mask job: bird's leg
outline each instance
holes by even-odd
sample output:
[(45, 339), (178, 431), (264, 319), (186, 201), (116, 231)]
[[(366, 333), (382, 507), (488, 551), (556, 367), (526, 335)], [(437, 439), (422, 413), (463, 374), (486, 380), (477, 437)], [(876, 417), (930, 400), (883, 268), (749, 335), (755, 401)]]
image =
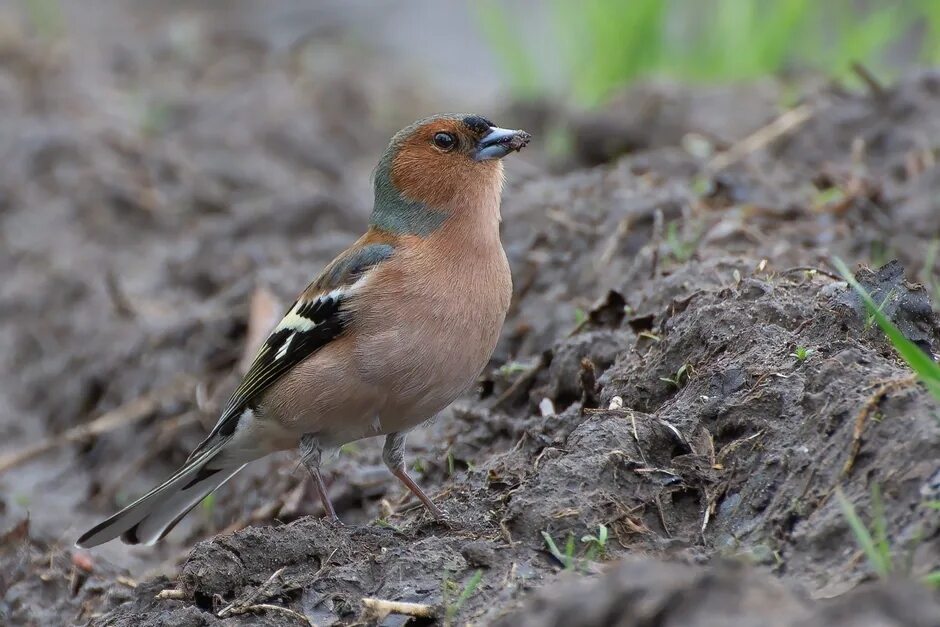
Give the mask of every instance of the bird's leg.
[(383, 451), (383, 460), (392, 473), (396, 477), (417, 497), (438, 521), (446, 521), (446, 517), (442, 512), (407, 473), (404, 461), (404, 449), (406, 434), (402, 432), (397, 432), (387, 435)]
[(315, 437), (311, 434), (306, 434), (301, 437), (300, 448), (302, 462), (311, 474), (313, 478), (315, 487), (327, 516), (329, 517), (331, 521), (336, 523), (340, 522), (327, 493), (326, 487), (324, 483), (319, 469), (321, 460), (321, 455), (322, 451)]

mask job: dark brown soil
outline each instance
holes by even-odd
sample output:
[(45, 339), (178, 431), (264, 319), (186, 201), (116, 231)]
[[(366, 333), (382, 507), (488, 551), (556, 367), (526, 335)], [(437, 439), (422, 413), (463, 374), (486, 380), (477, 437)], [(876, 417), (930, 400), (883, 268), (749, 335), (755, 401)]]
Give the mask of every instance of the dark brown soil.
[[(325, 522), (293, 455), (256, 462), (156, 548), (71, 549), (79, 532), (173, 470), (213, 423), (255, 335), (317, 270), (362, 231), (370, 205), (368, 174), (390, 133), (432, 104), (415, 79), (365, 52), (353, 53), (330, 31), (287, 49), (226, 21), (199, 20), (185, 13), (142, 33), (134, 47), (106, 47), (103, 74), (90, 77), (66, 46), (6, 35), (0, 40), (0, 225), (0, 313), (0, 461), (48, 438), (54, 447), (0, 474), (0, 623), (13, 625), (182, 626), (348, 624), (369, 620), (362, 597), (427, 604), (437, 616), (416, 624), (595, 625), (937, 625), (940, 597), (916, 580), (940, 567), (940, 517), (924, 503), (940, 500), (940, 411), (832, 270), (831, 255), (874, 267), (858, 274), (908, 336), (929, 352), (940, 351), (940, 324), (930, 305), (940, 267), (935, 243), (940, 237), (940, 74), (912, 74), (883, 93), (848, 92), (830, 85), (808, 91), (809, 120), (717, 171), (712, 159), (779, 115), (777, 85), (714, 89), (639, 87), (594, 117), (571, 119), (576, 157), (566, 174), (546, 174), (536, 143), (511, 163), (504, 205), (504, 239), (514, 271), (515, 298), (499, 349), (478, 387), (408, 441), (415, 473), (457, 524), (443, 528), (412, 502), (380, 463), (380, 442), (346, 446), (330, 467), (327, 481), (345, 527)], [(880, 492), (895, 572), (877, 581), (846, 522), (839, 491), (868, 523), (874, 517), (873, 494)], [(64, 441), (67, 430), (104, 414), (123, 418), (118, 427)], [(581, 539), (604, 524), (611, 535), (601, 553)], [(515, 125), (539, 127), (535, 108), (517, 106)], [(564, 552), (571, 537), (572, 559), (553, 556), (546, 535)], [(392, 613), (381, 624), (402, 625), (406, 618)]]

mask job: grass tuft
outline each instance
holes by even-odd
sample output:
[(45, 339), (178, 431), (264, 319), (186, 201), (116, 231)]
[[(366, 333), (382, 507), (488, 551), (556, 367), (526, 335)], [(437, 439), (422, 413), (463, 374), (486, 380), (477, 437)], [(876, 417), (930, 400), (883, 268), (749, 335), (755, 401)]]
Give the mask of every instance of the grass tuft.
[(574, 536), (569, 534), (566, 544), (564, 554), (560, 551), (551, 535), (542, 530), (541, 534), (552, 556), (563, 566), (564, 570), (573, 570), (575, 565), (575, 547)]
[(799, 346), (789, 355), (795, 358), (799, 363), (805, 362), (814, 351), (811, 349), (803, 346)]
[(897, 58), (896, 42), (907, 41), (906, 49), (926, 65), (940, 63), (940, 4), (935, 0), (885, 0), (881, 2), (790, 0), (701, 0), (697, 2), (671, 0), (555, 0), (545, 3), (552, 47), (560, 59), (546, 55), (544, 46), (525, 42), (516, 26), (526, 19), (506, 3), (489, 0), (474, 4), (478, 25), (495, 53), (518, 96), (527, 97), (551, 93), (549, 70), (556, 69), (562, 73), (562, 90), (584, 106), (601, 104), (613, 91), (644, 76), (661, 75), (688, 81), (740, 81), (795, 69), (811, 69), (840, 78), (852, 77), (855, 62), (882, 72), (888, 70), (889, 50)]
[(587, 545), (587, 551), (584, 558), (591, 561), (598, 559), (604, 559), (606, 555), (608, 535), (608, 530), (607, 526), (603, 524), (599, 524), (597, 534), (587, 534), (581, 537), (581, 542)]
[(674, 386), (677, 389), (681, 388), (683, 384), (688, 382), (691, 374), (693, 373), (691, 366), (687, 364), (684, 364), (679, 367), (675, 374), (670, 377), (660, 377), (659, 379)]
[(596, 534), (584, 534), (579, 541), (586, 547), (580, 558), (577, 554), (577, 546), (574, 535), (569, 533), (565, 542), (564, 551), (562, 551), (548, 532), (542, 530), (541, 534), (550, 554), (560, 563), (565, 571), (583, 570), (587, 563), (602, 560), (606, 558), (609, 531), (607, 526), (599, 523)]

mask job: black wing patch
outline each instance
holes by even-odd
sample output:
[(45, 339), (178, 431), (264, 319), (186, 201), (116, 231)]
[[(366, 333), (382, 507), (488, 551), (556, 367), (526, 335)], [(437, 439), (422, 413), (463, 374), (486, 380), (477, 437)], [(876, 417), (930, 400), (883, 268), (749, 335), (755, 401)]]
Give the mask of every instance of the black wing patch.
[(377, 243), (350, 249), (331, 263), (318, 278), (305, 290), (305, 294), (312, 292), (319, 295), (309, 300), (303, 296), (295, 302), (261, 347), (249, 370), (236, 390), (213, 430), (191, 455), (195, 456), (217, 436), (227, 437), (233, 434), (244, 411), (255, 406), (258, 396), (268, 387), (293, 367), (342, 334), (348, 324), (348, 315), (342, 311), (346, 296), (344, 288), (353, 284), (373, 267), (390, 258), (395, 251), (391, 244)]
[(207, 438), (206, 443), (216, 435), (229, 436), (234, 432), (243, 409), (250, 407), (257, 395), (298, 363), (340, 335), (346, 327), (346, 319), (339, 313), (344, 298), (341, 293), (328, 293), (311, 302), (296, 301), (285, 317), (261, 347), (248, 372), (234, 393), (223, 415)]

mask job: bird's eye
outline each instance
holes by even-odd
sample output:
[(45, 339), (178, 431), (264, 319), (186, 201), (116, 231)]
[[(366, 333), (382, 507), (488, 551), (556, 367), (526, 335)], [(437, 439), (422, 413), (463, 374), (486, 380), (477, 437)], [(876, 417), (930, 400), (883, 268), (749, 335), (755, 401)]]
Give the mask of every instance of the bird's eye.
[(453, 135), (443, 132), (437, 132), (433, 138), (433, 143), (442, 150), (449, 151), (453, 149), (456, 145), (456, 140)]

